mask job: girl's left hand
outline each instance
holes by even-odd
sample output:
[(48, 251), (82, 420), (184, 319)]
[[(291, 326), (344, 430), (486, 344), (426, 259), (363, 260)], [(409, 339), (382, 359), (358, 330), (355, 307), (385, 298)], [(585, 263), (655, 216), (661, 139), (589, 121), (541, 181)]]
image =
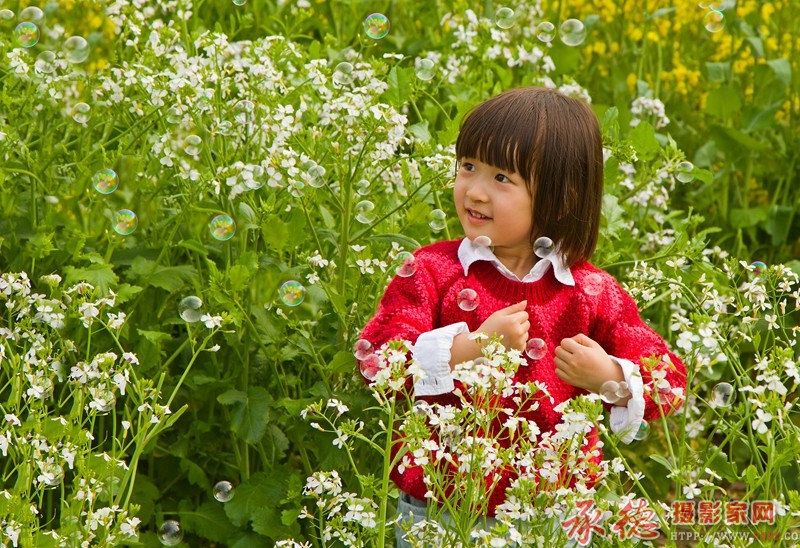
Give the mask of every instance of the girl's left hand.
[(584, 334), (581, 333), (573, 337), (563, 339), (555, 351), (555, 373), (562, 380), (573, 386), (587, 390), (598, 394), (603, 383), (609, 380), (623, 381), (624, 377), (621, 367), (615, 363), (598, 343)]

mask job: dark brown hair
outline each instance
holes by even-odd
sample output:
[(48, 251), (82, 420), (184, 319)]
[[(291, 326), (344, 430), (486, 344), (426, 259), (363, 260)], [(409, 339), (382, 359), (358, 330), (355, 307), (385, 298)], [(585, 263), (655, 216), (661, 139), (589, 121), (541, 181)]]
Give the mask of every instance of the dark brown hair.
[(462, 124), (456, 143), (456, 159), (473, 158), (501, 169), (518, 173), (526, 181), (533, 203), (533, 223), (531, 242), (542, 236), (550, 237), (559, 249), (567, 266), (588, 260), (595, 251), (599, 234), (603, 189), (602, 139), (596, 116), (586, 102), (568, 97), (555, 90), (538, 87), (523, 87), (509, 90), (480, 103), (469, 112)]

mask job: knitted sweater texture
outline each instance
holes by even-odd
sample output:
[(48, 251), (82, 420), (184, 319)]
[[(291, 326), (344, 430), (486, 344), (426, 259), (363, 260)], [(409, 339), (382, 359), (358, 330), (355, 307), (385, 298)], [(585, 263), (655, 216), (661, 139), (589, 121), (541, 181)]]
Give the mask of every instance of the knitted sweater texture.
[[(664, 358), (658, 366), (666, 375), (659, 385), (657, 404), (655, 400), (651, 372), (648, 367), (640, 367), (645, 389), (645, 419), (651, 421), (680, 407), (681, 401), (669, 388), (685, 389), (686, 370), (680, 359), (669, 351), (663, 339), (641, 320), (636, 304), (611, 275), (587, 262), (571, 267), (576, 286), (565, 286), (555, 279), (551, 269), (537, 282), (520, 282), (505, 277), (489, 262), (479, 261), (472, 264), (466, 277), (457, 254), (460, 240), (438, 242), (415, 251), (415, 273), (408, 277), (397, 276), (390, 282), (374, 316), (363, 329), (362, 337), (377, 347), (391, 340), (407, 340), (413, 344), (422, 333), (458, 322), (466, 322), (470, 331), (475, 331), (494, 312), (526, 299), (530, 325), (529, 337), (545, 340), (547, 353), (539, 360), (528, 359), (528, 366), (519, 368), (515, 380), (520, 382), (539, 381), (545, 384), (554, 400), (542, 399), (538, 409), (523, 413), (526, 418), (535, 420), (541, 432), (553, 432), (562, 415), (554, 410), (558, 404), (587, 392), (563, 382), (555, 375), (554, 354), (562, 339), (584, 333), (599, 343), (608, 354), (640, 364), (642, 359), (656, 355)], [(421, 467), (411, 466), (401, 472), (396, 466), (390, 475), (401, 490), (422, 500), (427, 490)], [(474, 310), (466, 311), (459, 307), (457, 296), (466, 288), (476, 290), (479, 304)], [(495, 488), (490, 495), (485, 509), (488, 515), (494, 515), (495, 508), (505, 500), (504, 488)], [(451, 393), (425, 398), (427, 402), (458, 405), (458, 398)], [(589, 435), (590, 440), (598, 440), (596, 427)], [(603, 454), (595, 447), (599, 460)], [(508, 478), (500, 484), (508, 485)]]

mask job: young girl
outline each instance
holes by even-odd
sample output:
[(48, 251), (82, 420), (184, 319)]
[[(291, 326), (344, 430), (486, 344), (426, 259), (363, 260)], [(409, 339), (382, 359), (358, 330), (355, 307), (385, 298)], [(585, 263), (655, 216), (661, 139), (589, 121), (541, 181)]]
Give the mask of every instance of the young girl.
[[(466, 238), (436, 243), (415, 251), (415, 274), (405, 277), (397, 276), (389, 284), (376, 313), (361, 333), (376, 348), (390, 340), (408, 340), (413, 344), (412, 357), (427, 375), (413, 382), (414, 395), (430, 402), (459, 405), (451, 370), (456, 364), (482, 356), (480, 344), (471, 333), (501, 336), (504, 346), (524, 351), (533, 342), (538, 352), (526, 352), (528, 367), (519, 368), (515, 381), (543, 381), (555, 401), (541, 400), (538, 408), (521, 414), (536, 421), (542, 433), (553, 431), (561, 416), (553, 408), (571, 398), (589, 392), (599, 393), (608, 380), (626, 384), (630, 392), (610, 406), (610, 427), (624, 443), (630, 443), (643, 419), (653, 420), (680, 407), (680, 395), (685, 386), (685, 367), (660, 337), (641, 320), (635, 303), (611, 275), (588, 263), (598, 241), (603, 185), (603, 165), (601, 136), (596, 117), (586, 104), (550, 89), (527, 87), (506, 91), (476, 106), (464, 120), (456, 144), (458, 167), (454, 189), (454, 204)], [(402, 521), (425, 519), (425, 486), (421, 466), (393, 470), (392, 478), (402, 492), (398, 507)], [(642, 366), (642, 358), (662, 357), (657, 378), (658, 398), (652, 398), (652, 370)], [(502, 488), (489, 492), (485, 510), (490, 518), (505, 496)], [(408, 546), (398, 530), (398, 546)], [(588, 437), (597, 442), (597, 428)]]

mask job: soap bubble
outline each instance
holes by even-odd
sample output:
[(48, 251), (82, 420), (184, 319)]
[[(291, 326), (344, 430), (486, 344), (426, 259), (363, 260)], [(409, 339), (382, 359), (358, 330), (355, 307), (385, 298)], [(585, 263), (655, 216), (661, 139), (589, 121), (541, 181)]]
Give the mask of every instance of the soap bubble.
[(539, 338), (532, 338), (527, 341), (526, 346), (525, 352), (528, 357), (533, 360), (538, 360), (544, 357), (547, 353), (547, 347), (546, 343), (543, 339)]
[(619, 381), (617, 385), (616, 393), (617, 397), (621, 399), (630, 396), (631, 394), (628, 383), (625, 381)]
[(368, 200), (364, 200), (355, 205), (356, 215), (355, 219), (360, 223), (365, 224), (369, 224), (374, 221), (374, 211), (375, 207), (374, 203)]
[(720, 11), (712, 9), (706, 13), (703, 19), (703, 24), (706, 30), (712, 33), (716, 33), (721, 31), (724, 29), (725, 23), (724, 14)]
[(264, 174), (264, 168), (260, 165), (256, 164), (254, 165), (249, 165), (242, 173), (245, 186), (252, 190), (257, 190), (263, 187), (265, 183)]
[(510, 28), (514, 25), (515, 19), (515, 12), (510, 8), (506, 7), (502, 7), (496, 11), (495, 16), (495, 22), (498, 27), (502, 29), (506, 29)]
[(443, 230), (446, 226), (446, 215), (444, 211), (440, 209), (435, 209), (430, 212), (428, 219), (429, 219), (429, 226), (435, 231), (439, 231)]
[(199, 321), (203, 314), (203, 302), (199, 297), (191, 295), (193, 296), (188, 296), (181, 300), (179, 304), (179, 316), (188, 323), (195, 323)]
[(619, 387), (619, 383), (613, 380), (605, 381), (601, 386), (599, 394), (602, 400), (607, 403), (612, 404), (617, 402), (620, 398), (617, 394)]
[(730, 384), (726, 382), (721, 382), (714, 386), (711, 391), (711, 395), (709, 403), (710, 407), (719, 408), (729, 407), (735, 399), (735, 394), (734, 387)]
[(200, 136), (192, 134), (186, 137), (183, 144), (183, 149), (186, 154), (191, 156), (195, 156), (199, 154), (201, 150), (202, 139)]
[(233, 129), (233, 125), (230, 121), (226, 120), (220, 120), (216, 126), (215, 133), (226, 136), (231, 134)]
[(39, 8), (35, 6), (29, 6), (20, 11), (19, 16), (19, 21), (27, 21), (32, 22), (38, 25), (44, 24), (45, 19), (45, 15), (43, 11)]
[(210, 232), (213, 238), (219, 241), (225, 241), (229, 240), (234, 236), (236, 228), (235, 221), (229, 216), (225, 214), (221, 214), (214, 217), (210, 222), (209, 226)]
[(121, 235), (129, 235), (135, 231), (138, 225), (138, 219), (135, 213), (128, 209), (121, 209), (113, 214), (112, 221), (113, 230)]
[(238, 123), (243, 125), (250, 124), (253, 120), (255, 107), (254, 103), (248, 100), (239, 100), (234, 107), (234, 118)]
[(492, 242), (491, 238), (485, 235), (479, 235), (473, 240), (473, 244), (477, 246), (488, 247), (492, 246)]
[(55, 71), (57, 67), (56, 64), (56, 55), (51, 51), (45, 50), (38, 55), (34, 64), (34, 69), (37, 73), (44, 74), (49, 74)]
[(74, 121), (78, 123), (83, 124), (87, 123), (91, 116), (91, 108), (88, 104), (83, 102), (78, 102), (71, 110), (71, 116)]
[(173, 520), (167, 520), (159, 527), (158, 534), (158, 539), (163, 545), (170, 546), (175, 546), (181, 543), (184, 536), (184, 532), (179, 523)]
[(549, 256), (553, 252), (554, 248), (554, 242), (548, 237), (544, 236), (536, 239), (534, 243), (534, 251), (535, 255), (541, 258), (545, 258)]
[(305, 185), (302, 181), (295, 181), (290, 183), (288, 191), (293, 197), (298, 198), (302, 197)]
[(677, 180), (683, 183), (687, 183), (692, 181), (695, 177), (695, 165), (688, 161), (683, 161), (678, 164), (676, 171), (675, 176)]
[(370, 381), (374, 381), (381, 368), (381, 361), (379, 356), (373, 353), (368, 356), (359, 362), (359, 369), (364, 378)]
[(567, 19), (560, 25), (559, 34), (562, 42), (568, 46), (577, 46), (583, 43), (586, 37), (586, 31), (584, 23), (577, 19)]
[(38, 43), (40, 35), (39, 28), (35, 23), (28, 21), (24, 21), (17, 25), (14, 32), (17, 41), (23, 48), (29, 48), (34, 46)]
[(90, 49), (88, 42), (82, 36), (71, 36), (65, 40), (62, 46), (62, 49), (68, 62), (75, 64), (84, 62), (89, 57)]
[(180, 123), (182, 119), (182, 115), (180, 109), (175, 106), (171, 106), (166, 112), (165, 117), (167, 122), (171, 124), (176, 124)]
[(758, 280), (764, 277), (768, 267), (764, 262), (760, 261), (755, 261), (750, 264), (750, 268), (749, 277), (752, 281)]
[(460, 309), (468, 312), (477, 309), (479, 302), (479, 297), (476, 291), (470, 288), (465, 288), (458, 293), (457, 298), (457, 303)]
[(363, 360), (367, 358), (374, 353), (374, 348), (370, 341), (364, 339), (360, 339), (355, 343), (353, 351), (355, 358), (359, 360)]
[(538, 40), (544, 43), (549, 43), (553, 41), (556, 35), (556, 30), (554, 24), (548, 21), (543, 21), (538, 24), (535, 30), (535, 34)]
[(418, 79), (424, 81), (428, 81), (432, 80), (435, 76), (435, 64), (433, 60), (425, 58), (417, 60), (415, 69), (415, 73)]
[(602, 276), (598, 273), (591, 273), (585, 277), (581, 285), (584, 292), (589, 295), (595, 296), (600, 294), (604, 288), (604, 281)]
[(228, 502), (233, 498), (234, 494), (234, 488), (232, 484), (228, 481), (220, 481), (214, 485), (213, 491), (214, 497), (217, 501), (222, 502)]
[(93, 186), (98, 193), (106, 195), (112, 193), (117, 189), (119, 180), (115, 170), (108, 168), (104, 168), (95, 173), (92, 179)]
[(397, 265), (395, 269), (396, 274), (401, 277), (409, 277), (413, 275), (416, 269), (415, 264), (415, 257), (411, 252), (403, 251), (398, 254), (395, 263)]
[(293, 307), (299, 305), (304, 301), (306, 290), (304, 286), (299, 282), (294, 280), (290, 280), (282, 284), (279, 290), (279, 295), (281, 300), (285, 305)]
[(306, 172), (308, 179), (308, 185), (315, 188), (324, 187), (326, 180), (325, 181), (326, 169), (313, 161), (308, 161), (303, 166)]
[(356, 185), (356, 191), (359, 196), (364, 196), (369, 194), (370, 185), (370, 181), (366, 179), (361, 179)]
[(648, 422), (643, 419), (634, 435), (634, 440), (641, 441), (645, 439), (649, 436), (649, 431), (650, 431)]
[(334, 83), (342, 86), (351, 84), (355, 80), (354, 68), (352, 64), (346, 61), (340, 63), (335, 67), (332, 79)]
[(95, 410), (98, 414), (103, 415), (108, 414), (114, 407), (116, 403), (116, 399), (114, 393), (110, 390), (101, 388), (94, 390), (90, 389), (92, 400), (89, 404), (90, 408)]
[(364, 21), (364, 28), (366, 35), (373, 39), (382, 39), (389, 33), (389, 20), (385, 15), (378, 13), (373, 13), (366, 17)]
[(0, 12), (0, 26), (4, 28), (9, 28), (13, 26), (13, 22), (15, 18), (15, 15), (13, 11), (9, 9), (2, 9)]
[(233, 4), (237, 6), (242, 6), (246, 4), (246, 0), (233, 0)]

